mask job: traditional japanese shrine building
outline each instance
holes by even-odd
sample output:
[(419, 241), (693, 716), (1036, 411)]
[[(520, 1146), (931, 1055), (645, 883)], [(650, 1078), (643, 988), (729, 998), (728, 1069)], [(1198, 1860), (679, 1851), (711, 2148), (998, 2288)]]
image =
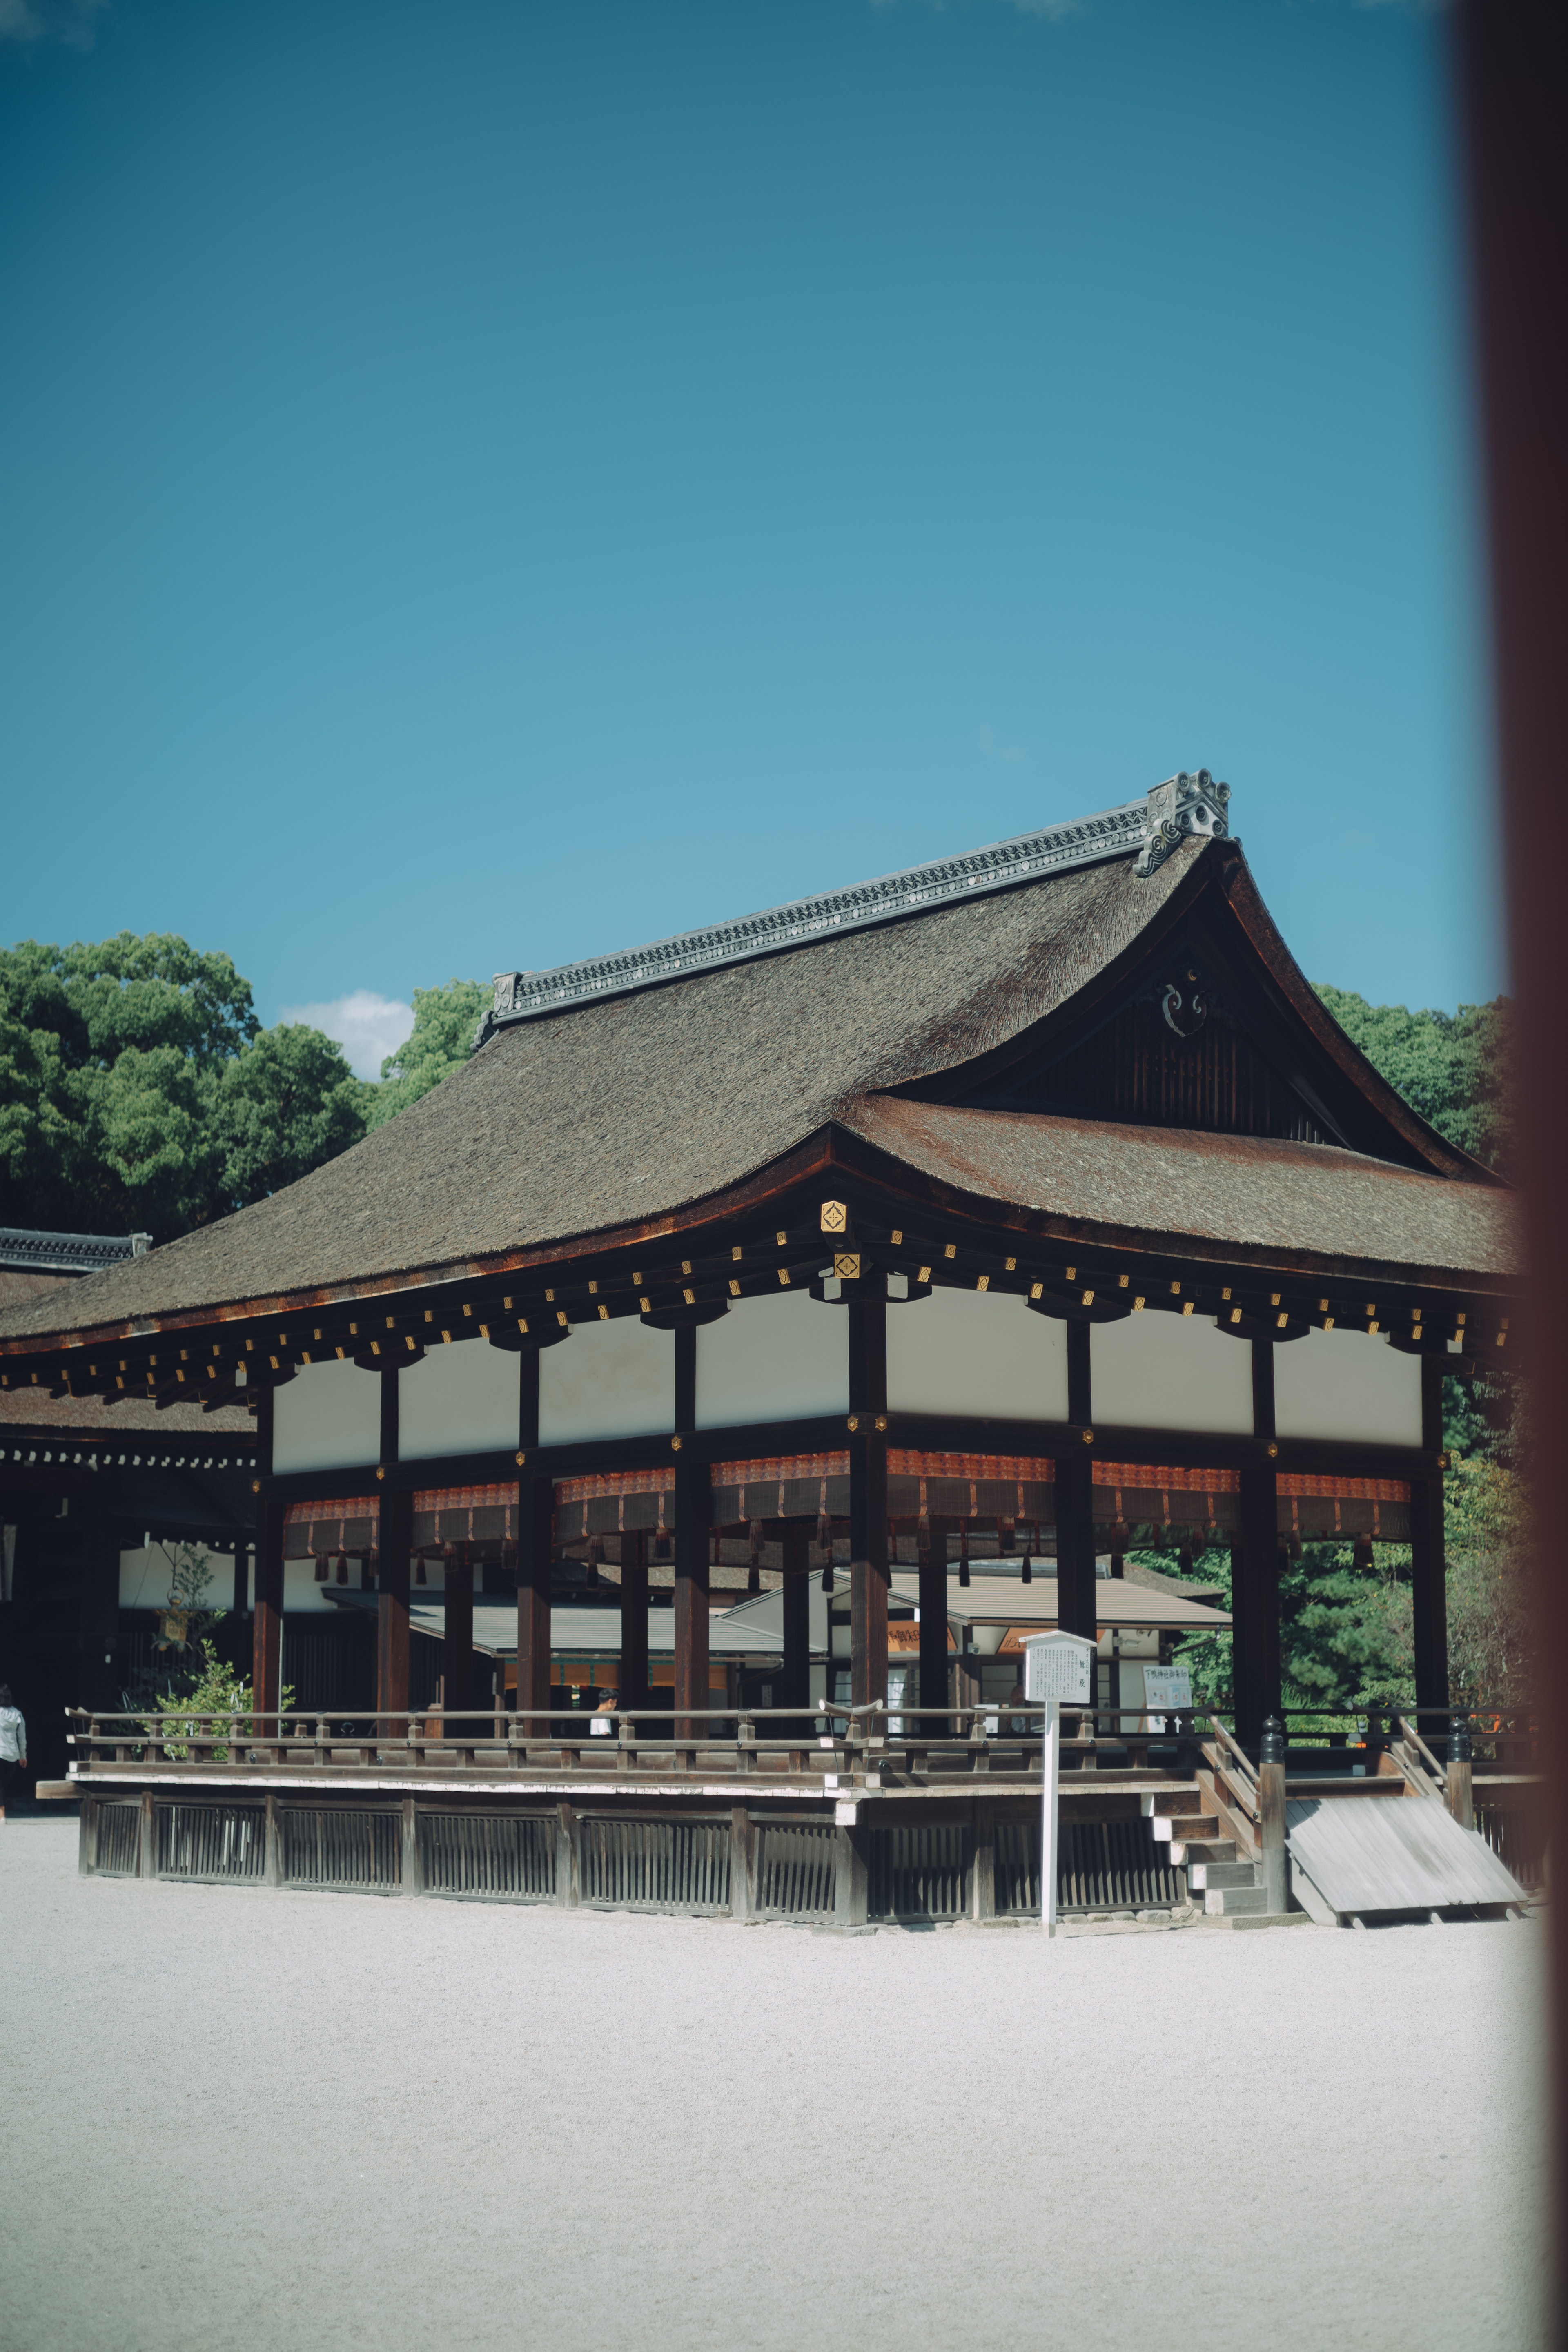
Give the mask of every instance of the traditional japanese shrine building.
[(442, 1558), (447, 1706), (471, 1692), (473, 1579), (516, 1585), (516, 1709), (549, 1706), (551, 1564), (568, 1550), (618, 1570), (621, 1705), (648, 1696), (648, 1578), (666, 1561), (673, 1586), (673, 1705), (692, 1714), (727, 1702), (710, 1652), (710, 1570), (722, 1545), (784, 1574), (778, 1703), (809, 1704), (809, 1579), (847, 1584), (854, 1703), (886, 1697), (889, 1601), (919, 1606), (918, 1699), (951, 1703), (950, 1575), (1042, 1566), (1063, 1628), (1098, 1634), (1096, 1560), (1173, 1529), (1234, 1548), (1237, 1738), (1248, 1748), (1278, 1700), (1280, 1542), (1323, 1532), (1411, 1544), (1420, 1699), (1447, 1704), (1439, 1389), (1445, 1370), (1506, 1353), (1515, 1257), (1507, 1188), (1421, 1121), (1342, 1033), (1291, 959), (1227, 830), (1228, 790), (1200, 771), (1104, 814), (741, 921), (552, 972), (502, 974), (470, 1064), (350, 1152), (268, 1202), (0, 1318), (0, 1383), (66, 1396), (190, 1397), (253, 1408), (259, 1455), (255, 1676), (259, 1706), (277, 1706), (285, 1560), (363, 1559), (376, 1580), (379, 1706), (393, 1717), (408, 1706), (409, 1607), (421, 1556)]

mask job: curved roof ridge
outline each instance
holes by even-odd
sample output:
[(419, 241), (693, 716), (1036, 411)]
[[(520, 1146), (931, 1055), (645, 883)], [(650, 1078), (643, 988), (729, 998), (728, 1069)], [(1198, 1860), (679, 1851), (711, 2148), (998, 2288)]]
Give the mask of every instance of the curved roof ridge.
[(1134, 854), (1140, 876), (1146, 879), (1182, 838), (1226, 836), (1230, 788), (1203, 769), (1168, 778), (1140, 800), (1048, 828), (625, 950), (538, 972), (517, 971), (494, 975), (494, 1001), (475, 1034), (476, 1051), (498, 1028), (809, 943), (816, 939), (928, 912), (955, 900)]

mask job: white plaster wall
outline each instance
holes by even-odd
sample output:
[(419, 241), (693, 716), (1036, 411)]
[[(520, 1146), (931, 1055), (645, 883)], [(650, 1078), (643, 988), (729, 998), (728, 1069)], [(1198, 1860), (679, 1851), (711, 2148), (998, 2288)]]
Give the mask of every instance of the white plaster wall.
[(888, 1402), (890, 1410), (961, 1415), (1062, 1421), (1068, 1416), (1067, 1336), (1065, 1324), (1030, 1311), (1018, 1297), (938, 1288), (928, 1298), (888, 1307)]
[[(332, 1585), (316, 1583), (314, 1559), (292, 1559), (284, 1561), (284, 1586), (283, 1607), (286, 1614), (335, 1612), (335, 1604), (327, 1598), (330, 1590), (335, 1588), (336, 1554), (330, 1559), (329, 1574)], [(359, 1588), (361, 1581), (361, 1560), (351, 1557), (349, 1563), (349, 1587)]]
[[(123, 1549), (120, 1552), (119, 1604), (120, 1609), (162, 1609), (167, 1602), (173, 1570), (171, 1554), (156, 1544), (150, 1547)], [(233, 1596), (233, 1556), (213, 1556), (210, 1562), (212, 1573), (207, 1594), (214, 1606), (227, 1608)]]
[(1275, 1348), (1276, 1433), (1282, 1437), (1315, 1437), (1418, 1447), (1422, 1441), (1420, 1359), (1392, 1349), (1383, 1338), (1354, 1331), (1310, 1331), (1305, 1337)]
[(697, 1329), (697, 1426), (710, 1427), (791, 1419), (847, 1411), (848, 1402), (847, 1309), (814, 1300), (805, 1292), (737, 1301), (722, 1319)]
[(518, 1356), (475, 1339), (434, 1346), (421, 1361), (399, 1371), (399, 1459), (415, 1460), (464, 1453), (518, 1448), (520, 1371)]
[(540, 1444), (550, 1444), (588, 1439), (663, 1433), (673, 1430), (675, 1401), (675, 1334), (652, 1330), (637, 1320), (622, 1319), (576, 1327), (568, 1340), (542, 1351), (540, 1361)]
[(273, 1469), (277, 1474), (376, 1464), (380, 1444), (380, 1376), (344, 1360), (300, 1367), (292, 1380), (275, 1391)]
[(1145, 1310), (1118, 1322), (1091, 1327), (1091, 1397), (1093, 1420), (1115, 1425), (1252, 1434), (1251, 1344), (1220, 1333), (1210, 1319)]

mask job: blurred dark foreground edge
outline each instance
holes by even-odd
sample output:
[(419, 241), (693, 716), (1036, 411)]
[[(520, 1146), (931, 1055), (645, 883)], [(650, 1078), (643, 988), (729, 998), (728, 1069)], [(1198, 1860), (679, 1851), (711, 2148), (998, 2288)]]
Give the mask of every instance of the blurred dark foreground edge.
[[(1489, 511), (1495, 695), (1512, 986), (1518, 1001), (1520, 1159), (1532, 1287), (1526, 1309), (1525, 1352), (1537, 1494), (1553, 1486), (1568, 1425), (1568, 1002), (1562, 849), (1568, 761), (1568, 12), (1565, 0), (1463, 0), (1454, 21), (1458, 108), (1466, 168), (1475, 323)], [(1561, 1903), (1552, 1906), (1552, 2067), (1555, 2131), (1555, 2299), (1551, 2342), (1568, 2352), (1568, 2263), (1562, 2223), (1568, 2177), (1568, 1934)], [(1568, 1595), (1550, 1551), (1551, 1525), (1540, 1524), (1532, 1546), (1540, 1659), (1552, 1663), (1568, 1652)], [(1564, 1710), (1554, 1705), (1547, 1716), (1552, 1743), (1543, 1792), (1553, 1853), (1565, 1853)]]

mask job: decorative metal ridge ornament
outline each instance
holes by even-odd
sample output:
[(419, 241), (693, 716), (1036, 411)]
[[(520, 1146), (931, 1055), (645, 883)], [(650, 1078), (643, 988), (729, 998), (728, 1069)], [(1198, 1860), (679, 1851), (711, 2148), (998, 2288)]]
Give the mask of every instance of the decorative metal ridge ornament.
[(749, 961), (820, 938), (905, 918), (952, 901), (1137, 853), (1134, 871), (1143, 879), (1152, 875), (1185, 836), (1226, 836), (1230, 788), (1204, 770), (1180, 773), (1151, 790), (1144, 800), (976, 850), (625, 951), (540, 972), (512, 971), (495, 975), (494, 1000), (476, 1032), (475, 1051), (499, 1028), (611, 995), (633, 992), (663, 982)]

